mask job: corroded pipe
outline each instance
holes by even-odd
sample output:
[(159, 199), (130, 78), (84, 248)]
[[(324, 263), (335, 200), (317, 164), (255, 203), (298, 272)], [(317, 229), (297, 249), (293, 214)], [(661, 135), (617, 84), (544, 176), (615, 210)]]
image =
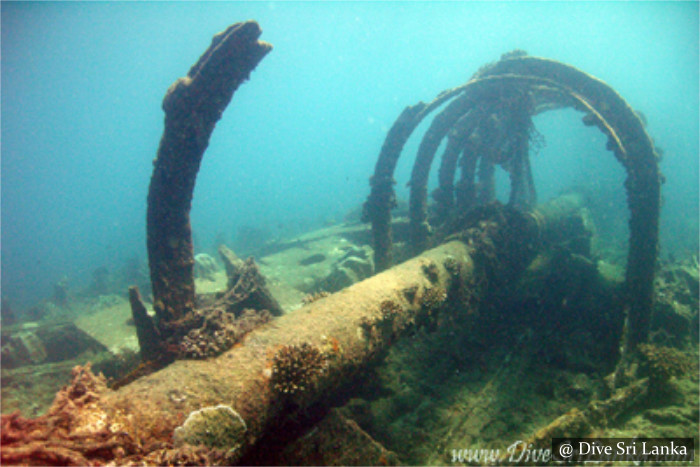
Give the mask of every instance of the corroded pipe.
[[(225, 406), (219, 414), (234, 426), (219, 430), (226, 435), (214, 440), (198, 430), (180, 430), (178, 437), (197, 439), (211, 447), (234, 449), (227, 461), (235, 461), (267, 432), (296, 410), (303, 410), (347, 388), (365, 365), (388, 350), (399, 337), (418, 323), (436, 319), (438, 309), (448, 295), (502, 265), (527, 265), (528, 259), (511, 243), (526, 242), (532, 245), (540, 244), (548, 228), (559, 226), (562, 217), (576, 212), (580, 205), (567, 199), (555, 209), (543, 210), (535, 215), (518, 213), (494, 217), (476, 238), (492, 238), (493, 255), (479, 256), (480, 249), (458, 241), (452, 241), (393, 268), (277, 319), (251, 332), (238, 345), (219, 356), (205, 361), (176, 361), (167, 367), (103, 396), (100, 416), (106, 425), (125, 432), (140, 445), (168, 443), (174, 430), (183, 424), (188, 415), (205, 407)], [(478, 261), (494, 262), (492, 266), (474, 267)], [(514, 228), (513, 219), (520, 234), (516, 237), (507, 234)], [(528, 255), (537, 253), (535, 248)]]
[[(576, 197), (569, 197), (531, 214), (490, 206), (490, 212), (477, 221), (465, 225), (464, 241), (451, 241), (393, 268), (255, 329), (233, 348), (216, 357), (205, 360), (181, 360), (115, 390), (108, 390), (97, 380), (86, 371), (78, 371), (78, 377), (63, 393), (68, 395), (66, 411), (59, 414), (62, 429), (41, 434), (41, 445), (50, 451), (81, 455), (75, 463), (124, 464), (235, 463), (267, 433), (312, 407), (323, 407), (336, 396), (351, 391), (358, 373), (369, 363), (383, 356), (400, 337), (420, 325), (435, 323), (445, 299), (461, 307), (477, 306), (464, 296), (489, 289), (474, 290), (473, 284), (496, 284), (514, 277), (524, 270), (538, 251), (537, 246), (546, 244), (549, 230), (558, 231), (567, 218), (576, 218), (580, 203)], [(35, 421), (14, 418), (6, 420), (22, 435), (32, 435)], [(100, 441), (86, 447), (73, 443), (75, 439)], [(32, 452), (12, 451), (23, 459), (32, 459)], [(40, 422), (52, 426), (54, 417)]]
[[(141, 443), (168, 442), (174, 430), (183, 424), (189, 414), (204, 407), (229, 406), (243, 422), (246, 430), (233, 430), (239, 437), (217, 441), (212, 447), (239, 447), (235, 457), (240, 456), (295, 407), (308, 407), (345, 387), (368, 362), (388, 349), (391, 344), (417, 321), (424, 319), (441, 301), (457, 276), (447, 271), (445, 262), (467, 279), (473, 272), (473, 262), (464, 243), (453, 241), (364, 281), (279, 318), (250, 332), (242, 342), (218, 357), (204, 361), (179, 360), (160, 370), (106, 395), (102, 401), (103, 415), (111, 426), (126, 430), (131, 437)], [(297, 373), (285, 361), (306, 369)], [(306, 361), (313, 358), (317, 365)]]

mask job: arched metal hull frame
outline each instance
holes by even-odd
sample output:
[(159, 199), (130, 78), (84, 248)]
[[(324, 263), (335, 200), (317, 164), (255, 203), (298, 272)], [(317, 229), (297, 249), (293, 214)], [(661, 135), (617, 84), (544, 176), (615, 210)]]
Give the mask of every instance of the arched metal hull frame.
[[(410, 247), (416, 254), (428, 248), (431, 228), (428, 222), (427, 203), (427, 183), (430, 170), (440, 143), (447, 137), (448, 142), (440, 171), (440, 187), (436, 196), (438, 213), (448, 213), (454, 204), (454, 175), (460, 151), (463, 166), (474, 165), (468, 154), (468, 138), (459, 137), (479, 123), (478, 109), (500, 93), (519, 89), (529, 93), (535, 103), (532, 114), (563, 107), (572, 107), (585, 113), (583, 124), (598, 127), (608, 138), (607, 148), (612, 151), (627, 173), (625, 184), (630, 215), (629, 226), (629, 244), (626, 283), (628, 310), (628, 329), (627, 344), (633, 348), (647, 338), (652, 301), (654, 272), (658, 251), (658, 239), (661, 177), (654, 145), (638, 115), (617, 92), (604, 82), (567, 64), (539, 57), (520, 56), (503, 59), (481, 70), (465, 85), (444, 92), (428, 104), (421, 103), (405, 109), (390, 130), (382, 148), (371, 182), (371, 192), (365, 206), (366, 217), (372, 224), (377, 272), (391, 267), (391, 209), (395, 203), (393, 173), (405, 143), (423, 118), (445, 102), (451, 100), (435, 117), (422, 139), (414, 164), (410, 184)], [(465, 180), (463, 172), (462, 188), (469, 192), (469, 180)]]

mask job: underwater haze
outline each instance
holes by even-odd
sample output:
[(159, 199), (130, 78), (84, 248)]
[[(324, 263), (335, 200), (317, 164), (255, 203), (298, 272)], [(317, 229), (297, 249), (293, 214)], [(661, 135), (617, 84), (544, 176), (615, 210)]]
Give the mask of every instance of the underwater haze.
[[(196, 252), (212, 252), (221, 240), (245, 251), (245, 240), (285, 238), (337, 221), (361, 205), (369, 191), (369, 178), (389, 127), (406, 106), (433, 99), (441, 90), (461, 85), (483, 65), (514, 49), (568, 63), (608, 83), (646, 117), (647, 130), (663, 153), (662, 256), (698, 254), (698, 131), (699, 125), (698, 2), (75, 2), (1, 2), (2, 19), (2, 298), (20, 311), (52, 295), (53, 285), (63, 280), (73, 291), (88, 287), (99, 267), (119, 272), (133, 257), (145, 262), (146, 193), (163, 125), (162, 99), (171, 83), (185, 74), (211, 42), (212, 36), (236, 22), (254, 18), (264, 30), (261, 39), (275, 46), (236, 93), (213, 134), (199, 173), (191, 212)], [(546, 143), (532, 161), (540, 202), (573, 187), (581, 187), (600, 204), (608, 204), (619, 229), (611, 238), (626, 242), (626, 209), (623, 185), (624, 171), (605, 146), (605, 138), (597, 129), (584, 127), (574, 111), (552, 111), (534, 119)], [(410, 139), (396, 173), (398, 198), (407, 199), (406, 184), (418, 141)]]

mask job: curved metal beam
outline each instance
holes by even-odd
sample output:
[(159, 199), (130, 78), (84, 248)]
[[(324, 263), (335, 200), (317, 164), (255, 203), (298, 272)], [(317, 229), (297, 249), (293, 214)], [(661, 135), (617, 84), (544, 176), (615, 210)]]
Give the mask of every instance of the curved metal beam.
[(192, 238), (189, 214), (196, 178), (203, 155), (215, 126), (239, 85), (246, 80), (259, 62), (273, 47), (269, 44), (257, 40), (261, 33), (259, 25), (253, 21), (234, 24), (213, 38), (211, 45), (184, 77), (177, 80), (169, 89), (163, 101), (165, 116), (165, 128), (160, 143), (149, 188), (147, 215), (147, 245), (155, 311), (160, 325), (181, 320), (194, 309), (195, 301), (193, 269), (194, 261)]
[[(428, 247), (430, 227), (427, 220), (427, 181), (434, 156), (441, 142), (458, 121), (477, 106), (488, 101), (513, 88), (522, 87), (539, 96), (532, 114), (568, 106), (586, 113), (584, 124), (597, 126), (608, 138), (607, 148), (613, 152), (628, 173), (625, 184), (630, 212), (630, 237), (626, 278), (629, 305), (627, 347), (633, 349), (647, 338), (652, 301), (654, 269), (657, 258), (661, 176), (658, 167), (658, 158), (652, 141), (635, 111), (606, 83), (573, 67), (556, 61), (534, 57), (520, 57), (504, 59), (478, 72), (472, 80), (457, 89), (460, 95), (434, 118), (421, 143), (414, 164), (410, 185), (410, 240), (412, 252), (418, 253)], [(381, 239), (383, 233), (373, 229), (375, 236), (375, 250), (390, 250), (391, 240)], [(393, 167), (400, 154), (400, 149), (394, 154)], [(393, 182), (393, 169), (385, 177)], [(390, 213), (383, 222), (390, 224)], [(391, 209), (379, 206), (378, 211)], [(382, 266), (388, 267), (385, 256)], [(441, 183), (441, 190), (448, 188)], [(441, 174), (441, 180), (448, 176)]]
[(396, 206), (396, 201), (393, 187), (395, 183), (393, 176), (397, 162), (406, 142), (420, 122), (429, 114), (438, 107), (461, 92), (464, 87), (459, 87), (444, 91), (428, 104), (421, 102), (413, 106), (406, 107), (399, 116), (387, 134), (375, 167), (374, 175), (370, 178), (371, 192), (363, 207), (363, 222), (371, 222), (374, 242), (374, 254), (375, 272), (380, 272), (392, 266), (392, 252), (391, 209)]
[(508, 73), (539, 77), (553, 81), (568, 89), (571, 96), (596, 112), (595, 124), (615, 141), (609, 141), (609, 146), (627, 171), (625, 185), (630, 213), (629, 228), (630, 233), (626, 279), (628, 306), (628, 326), (627, 349), (635, 349), (638, 344), (647, 340), (653, 296), (653, 281), (658, 251), (661, 175), (658, 166), (658, 157), (652, 140), (647, 133), (639, 116), (615, 90), (602, 81), (573, 67), (556, 61), (533, 57), (522, 57), (498, 62), (486, 72), (486, 76)]

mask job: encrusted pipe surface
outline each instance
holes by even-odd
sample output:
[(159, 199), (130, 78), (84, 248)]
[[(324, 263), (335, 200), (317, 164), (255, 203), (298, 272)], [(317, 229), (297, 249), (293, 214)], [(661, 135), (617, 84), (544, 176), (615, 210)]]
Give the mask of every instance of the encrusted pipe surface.
[[(455, 276), (444, 268), (446, 262), (460, 268), (461, 274), (470, 275), (474, 265), (463, 242), (454, 241), (429, 251), (418, 257), (332, 295), (314, 302), (253, 331), (238, 345), (218, 357), (205, 361), (178, 360), (165, 368), (106, 395), (104, 402), (107, 417), (116, 426), (126, 427), (132, 437), (143, 440), (168, 439), (173, 430), (182, 424), (190, 413), (203, 407), (224, 404), (231, 407), (245, 422), (247, 428), (240, 442), (241, 454), (264, 434), (267, 429), (291, 406), (306, 406), (318, 401), (345, 384), (373, 358), (385, 350), (407, 329), (443, 299)], [(300, 349), (317, 349), (323, 356), (323, 366), (318, 372), (298, 375), (299, 381), (275, 384), (276, 361), (285, 353), (294, 352)], [(298, 386), (304, 384), (304, 390), (294, 393), (281, 390), (292, 388), (291, 383)]]
[[(491, 267), (475, 267), (479, 245), (469, 246), (460, 241), (451, 241), (410, 260), (332, 295), (318, 300), (256, 329), (230, 350), (217, 357), (204, 361), (181, 360), (104, 396), (103, 403), (105, 418), (113, 426), (124, 430), (140, 443), (157, 441), (168, 442), (174, 430), (182, 425), (191, 413), (204, 407), (227, 406), (243, 421), (232, 432), (236, 438), (226, 441), (216, 440), (217, 446), (228, 443), (239, 450), (232, 454), (235, 460), (292, 412), (329, 400), (333, 395), (349, 388), (356, 376), (372, 360), (383, 355), (404, 333), (419, 323), (436, 319), (439, 308), (452, 292), (495, 269)], [(512, 270), (517, 264), (522, 270), (537, 249), (523, 251), (518, 244), (538, 245), (552, 226), (581, 206), (573, 197), (550, 211), (544, 210), (538, 214), (523, 214), (511, 209), (515, 225), (502, 216), (495, 216), (479, 237), (492, 236), (494, 250), (489, 259)], [(519, 235), (516, 239), (508, 233), (518, 227)]]

